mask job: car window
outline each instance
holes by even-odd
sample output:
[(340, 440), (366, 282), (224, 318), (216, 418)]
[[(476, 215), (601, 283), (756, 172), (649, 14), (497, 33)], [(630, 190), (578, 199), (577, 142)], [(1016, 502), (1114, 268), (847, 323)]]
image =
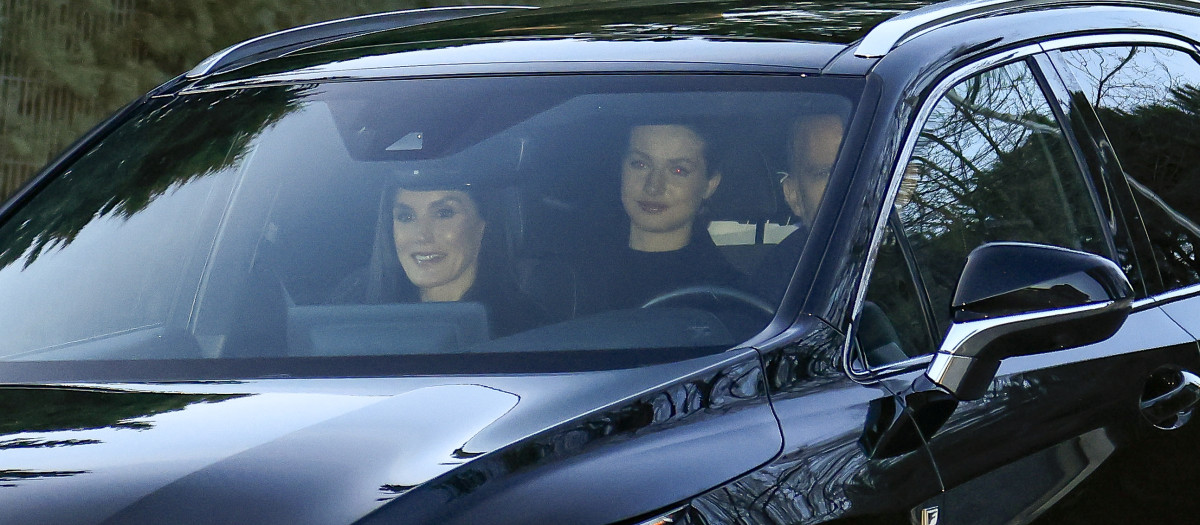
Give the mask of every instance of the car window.
[(1023, 61), (982, 72), (957, 84), (938, 100), (920, 131), (895, 205), (929, 297), (940, 333), (944, 334), (950, 323), (950, 300), (969, 251), (989, 241), (1022, 241), (1106, 254), (1107, 245), (1094, 199), (1058, 121), (1031, 68)]
[[(806, 233), (781, 192), (778, 172), (787, 167), (795, 123), (817, 114), (848, 122), (859, 81), (808, 76), (560, 75), (375, 81), (207, 90), (156, 101), (94, 146), (0, 225), (0, 325), (10, 327), (0, 345), (0, 359), (30, 361), (398, 356), (450, 357), (610, 350), (679, 356), (731, 348), (767, 326), (795, 269), (800, 241)], [(772, 276), (758, 275), (766, 259), (774, 264)]]
[(935, 350), (930, 331), (930, 321), (926, 307), (928, 302), (916, 280), (917, 276), (909, 258), (905, 256), (902, 244), (905, 239), (896, 235), (895, 231), (889, 223), (879, 249), (855, 332), (855, 341), (868, 366), (877, 367), (906, 360), (910, 358), (931, 353)]
[(1195, 221), (1200, 218), (1200, 151), (1200, 65), (1191, 53), (1163, 47), (1143, 46), (1111, 46), (1062, 51), (1060, 55), (1069, 72), (1094, 108), (1129, 183), (1152, 243), (1154, 258), (1167, 290), (1200, 283), (1200, 228)]

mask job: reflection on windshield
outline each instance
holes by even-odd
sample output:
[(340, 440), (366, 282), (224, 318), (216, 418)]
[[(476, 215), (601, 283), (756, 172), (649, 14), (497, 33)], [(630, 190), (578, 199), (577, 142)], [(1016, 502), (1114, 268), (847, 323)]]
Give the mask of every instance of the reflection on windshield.
[[(644, 76), (525, 77), (382, 81), (197, 93), (147, 110), (79, 160), (1, 228), (0, 323), (11, 337), (0, 343), (0, 359), (11, 361), (250, 358), (542, 353), (572, 351), (730, 348), (767, 326), (781, 297), (834, 161), (857, 84), (822, 77)], [(837, 123), (819, 160), (791, 142), (824, 119)], [(803, 168), (805, 204), (789, 198), (778, 174)]]
[[(48, 186), (39, 201), (54, 203), (34, 214), (23, 214), (14, 226), (5, 227), (3, 243), (0, 247), (0, 265), (7, 266), (22, 258), (29, 267), (44, 250), (69, 244), (87, 224), (99, 217), (112, 216), (128, 218), (142, 210), (154, 199), (193, 180), (231, 167), (243, 158), (253, 137), (291, 111), (305, 90), (300, 87), (279, 90), (235, 91), (208, 97), (201, 103), (222, 110), (223, 118), (205, 121), (199, 126), (193, 113), (165, 105), (119, 128), (103, 147), (89, 152), (79, 164), (58, 176), (65, 182)], [(147, 157), (148, 150), (156, 154)]]

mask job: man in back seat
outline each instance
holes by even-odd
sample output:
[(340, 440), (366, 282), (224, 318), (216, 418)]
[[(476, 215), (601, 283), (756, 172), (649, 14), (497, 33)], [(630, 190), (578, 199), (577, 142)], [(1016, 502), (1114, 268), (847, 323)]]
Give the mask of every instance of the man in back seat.
[(840, 149), (844, 132), (843, 118), (839, 115), (818, 113), (798, 117), (792, 124), (787, 142), (788, 154), (788, 171), (783, 173), (779, 183), (786, 203), (796, 218), (799, 228), (790, 234), (766, 256), (753, 274), (751, 280), (751, 288), (763, 298), (777, 303), (782, 297), (795, 269), (797, 260), (807, 239), (810, 228), (830, 177), (830, 171)]

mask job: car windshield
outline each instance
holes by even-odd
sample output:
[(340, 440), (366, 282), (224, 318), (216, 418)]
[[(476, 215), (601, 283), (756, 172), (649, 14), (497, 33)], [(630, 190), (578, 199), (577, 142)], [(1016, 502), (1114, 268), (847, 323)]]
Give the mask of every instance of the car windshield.
[(538, 363), (585, 355), (631, 356), (661, 361), (730, 349), (764, 329), (782, 298), (860, 88), (857, 81), (814, 76), (650, 75), (533, 76), (349, 81), (202, 91), (157, 99), (81, 155), (0, 225), (0, 363), (284, 360), (369, 357), (420, 360), (424, 371), (452, 371), (469, 357)]

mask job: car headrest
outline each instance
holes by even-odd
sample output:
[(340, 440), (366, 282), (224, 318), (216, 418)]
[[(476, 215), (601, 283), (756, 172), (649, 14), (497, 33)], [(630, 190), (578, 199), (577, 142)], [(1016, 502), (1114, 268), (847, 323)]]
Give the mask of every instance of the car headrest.
[(711, 220), (745, 222), (758, 222), (764, 220), (779, 220), (787, 216), (786, 207), (782, 205), (782, 197), (777, 178), (771, 164), (760, 150), (752, 144), (742, 144), (729, 148), (724, 154), (720, 168), (722, 179), (720, 184), (708, 203), (708, 216)]
[(589, 226), (586, 222), (599, 220), (593, 212), (580, 203), (573, 202), (527, 188), (509, 187), (501, 191), (504, 210), (506, 237), (510, 257), (515, 260), (534, 257), (542, 257), (580, 252), (590, 242), (596, 242), (594, 225)]

